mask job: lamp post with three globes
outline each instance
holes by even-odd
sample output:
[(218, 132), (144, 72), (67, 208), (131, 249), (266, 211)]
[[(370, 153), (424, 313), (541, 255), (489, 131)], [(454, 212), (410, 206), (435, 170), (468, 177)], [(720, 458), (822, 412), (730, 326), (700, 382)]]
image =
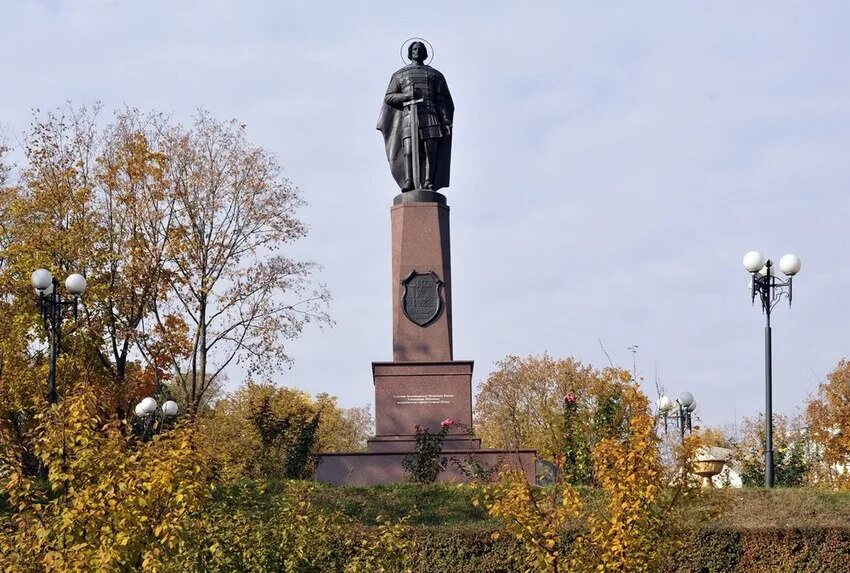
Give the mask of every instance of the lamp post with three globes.
[(766, 398), (765, 417), (765, 487), (772, 488), (774, 484), (774, 466), (772, 410), (772, 349), (771, 312), (783, 297), (787, 298), (790, 307), (792, 300), (792, 289), (793, 277), (801, 270), (801, 261), (796, 255), (788, 254), (780, 258), (779, 268), (788, 279), (784, 281), (775, 276), (773, 262), (755, 250), (745, 253), (742, 264), (751, 275), (750, 289), (753, 305), (757, 294), (760, 300), (763, 312), (766, 318), (765, 335), (765, 394)]
[[(141, 431), (143, 441), (147, 441), (155, 433), (157, 433), (163, 429), (164, 422), (175, 419), (179, 411), (179, 407), (177, 403), (172, 400), (167, 400), (160, 406), (154, 398), (149, 396), (143, 399), (135, 406), (134, 413), (144, 422)], [(158, 426), (154, 428), (157, 417), (159, 422)]]
[(50, 361), (47, 398), (50, 404), (57, 403), (56, 378), (56, 369), (57, 357), (61, 343), (62, 326), (65, 310), (71, 308), (76, 320), (78, 300), (87, 287), (86, 279), (80, 274), (70, 274), (64, 282), (65, 290), (71, 298), (63, 297), (60, 291), (60, 283), (47, 269), (38, 269), (32, 273), (31, 282), (39, 297), (38, 302), (45, 328), (50, 335), (49, 344)]
[(664, 419), (665, 429), (667, 433), (668, 425), (668, 415), (676, 406), (678, 409), (676, 421), (680, 431), (681, 439), (684, 443), (685, 431), (692, 432), (692, 414), (696, 408), (696, 402), (693, 396), (690, 392), (682, 392), (674, 402), (669, 396), (663, 395), (658, 399), (657, 406)]

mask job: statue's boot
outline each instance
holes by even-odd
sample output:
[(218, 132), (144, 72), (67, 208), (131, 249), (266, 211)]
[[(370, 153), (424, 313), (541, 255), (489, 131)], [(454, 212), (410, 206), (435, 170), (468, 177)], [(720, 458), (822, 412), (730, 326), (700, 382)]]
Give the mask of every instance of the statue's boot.
[(413, 190), (414, 186), (412, 180), (408, 179), (406, 179), (403, 186), (402, 187), (402, 192), (405, 192)]
[(437, 147), (437, 141), (434, 139), (427, 139), (424, 144), (425, 158), (424, 180), (422, 184), (422, 189), (433, 189), (434, 185), (435, 170), (434, 167), (434, 159), (436, 155)]

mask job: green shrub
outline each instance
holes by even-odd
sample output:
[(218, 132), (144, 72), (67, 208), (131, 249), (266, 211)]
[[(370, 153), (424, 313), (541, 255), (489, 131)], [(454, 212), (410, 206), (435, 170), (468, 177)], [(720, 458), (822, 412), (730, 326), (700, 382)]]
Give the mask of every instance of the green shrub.
[[(505, 533), (500, 524), (469, 504), (477, 488), (465, 486), (397, 484), (375, 487), (350, 488), (300, 482), (279, 481), (258, 485), (251, 481), (218, 490), (198, 515), (190, 536), (174, 565), (177, 571), (244, 571), (343, 572), (360, 571), (379, 572), (524, 573), (526, 567), (510, 559), (519, 553), (517, 541)], [(719, 500), (741, 503), (740, 497), (776, 518), (777, 527), (747, 526), (737, 514), (729, 513), (730, 526), (701, 526), (693, 520), (681, 532), (677, 549), (666, 554), (658, 573), (766, 573), (799, 572), (850, 573), (850, 527), (836, 526), (789, 527), (803, 519), (775, 513), (805, 499), (802, 491), (738, 492), (712, 492)], [(578, 532), (564, 531), (560, 546), (567, 550)], [(840, 508), (824, 505), (816, 510), (842, 516)], [(847, 505), (845, 497), (825, 496), (834, 504)], [(593, 501), (593, 490), (581, 491), (582, 498)], [(807, 507), (815, 511), (814, 496), (806, 496)]]
[[(737, 530), (733, 529), (707, 528), (690, 531), (681, 548), (668, 556), (658, 573), (850, 573), (850, 528), (810, 528)], [(523, 573), (526, 569), (520, 564), (511, 563), (509, 555), (516, 553), (515, 541), (506, 536), (493, 540), (494, 529), (465, 526), (414, 528), (412, 533), (417, 548), (412, 570), (418, 573), (448, 572), (457, 573)], [(568, 545), (574, 534), (565, 532), (564, 544)]]
[(413, 530), (417, 551), (414, 557), (413, 571), (420, 573), (448, 572), (455, 573), (509, 573), (522, 571), (521, 567), (511, 563), (511, 555), (518, 552), (517, 542), (506, 537), (496, 540), (492, 539), (493, 529), (464, 525), (447, 527), (418, 527)]
[(378, 526), (366, 526), (352, 521), (338, 512), (321, 510), (311, 501), (312, 485), (302, 482), (272, 483), (268, 489), (250, 482), (242, 482), (232, 486), (218, 489), (210, 503), (192, 519), (178, 554), (168, 562), (164, 572), (214, 572), (359, 573), (400, 573), (408, 571), (416, 547), (403, 520), (395, 521), (378, 517)]
[(448, 461), (442, 454), (443, 444), (446, 435), (453, 422), (447, 419), (437, 433), (431, 433), (428, 428), (422, 428), (417, 424), (415, 428), (415, 451), (404, 457), (401, 464), (412, 482), (425, 484), (434, 483), (441, 472), (446, 468)]
[(723, 573), (737, 571), (736, 567), (740, 557), (741, 533), (730, 529), (701, 529), (692, 532), (674, 555), (668, 556), (667, 571), (679, 573)]

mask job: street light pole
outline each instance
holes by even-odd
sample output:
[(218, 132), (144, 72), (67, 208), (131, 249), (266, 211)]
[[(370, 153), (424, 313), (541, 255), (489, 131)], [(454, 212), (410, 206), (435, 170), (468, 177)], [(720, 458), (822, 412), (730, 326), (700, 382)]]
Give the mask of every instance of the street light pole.
[(764, 453), (765, 465), (765, 487), (770, 488), (774, 487), (774, 462), (772, 406), (772, 343), (771, 312), (782, 298), (786, 296), (790, 307), (792, 300), (793, 277), (801, 270), (801, 261), (796, 255), (788, 254), (780, 258), (780, 269), (787, 277), (786, 281), (781, 280), (774, 275), (774, 266), (771, 260), (765, 260), (761, 253), (750, 250), (743, 258), (744, 267), (751, 273), (751, 299), (753, 303), (758, 294), (766, 320), (765, 331), (765, 449)]
[(772, 335), (770, 321), (770, 317), (771, 309), (769, 304), (765, 312), (766, 317), (765, 336), (765, 398), (766, 402), (765, 411), (765, 487), (772, 488), (774, 485), (774, 462), (773, 439), (772, 408)]
[(681, 441), (684, 442), (686, 432), (692, 432), (692, 414), (696, 408), (696, 402), (693, 396), (690, 392), (682, 392), (675, 401), (664, 395), (660, 397), (657, 404), (659, 411), (663, 417), (665, 428), (665, 434), (668, 430), (668, 415), (673, 408), (677, 408), (676, 417), (676, 421), (679, 428)]
[(60, 292), (60, 283), (47, 269), (39, 269), (32, 273), (31, 281), (39, 297), (38, 302), (45, 328), (49, 334), (49, 351), (50, 355), (47, 398), (49, 404), (57, 403), (58, 397), (56, 387), (57, 358), (61, 344), (62, 326), (65, 308), (72, 308), (75, 319), (77, 315), (77, 305), (79, 297), (83, 294), (87, 286), (85, 278), (79, 274), (70, 274), (65, 281), (65, 289), (71, 296), (71, 300), (64, 300)]
[[(150, 440), (154, 434), (157, 434), (163, 431), (165, 422), (169, 420), (173, 421), (179, 412), (179, 407), (177, 403), (172, 400), (167, 400), (160, 406), (153, 397), (146, 397), (135, 406), (134, 413), (143, 423), (142, 427), (139, 432), (143, 442)], [(154, 425), (158, 420), (158, 426)]]
[(45, 324), (49, 326), (49, 370), (47, 399), (49, 404), (57, 403), (56, 378), (57, 357), (61, 336), (61, 318), (58, 311), (61, 307), (57, 302), (59, 285), (57, 279), (53, 276), (52, 281), (52, 288), (48, 296), (39, 298), (42, 305), (42, 312), (46, 315)]

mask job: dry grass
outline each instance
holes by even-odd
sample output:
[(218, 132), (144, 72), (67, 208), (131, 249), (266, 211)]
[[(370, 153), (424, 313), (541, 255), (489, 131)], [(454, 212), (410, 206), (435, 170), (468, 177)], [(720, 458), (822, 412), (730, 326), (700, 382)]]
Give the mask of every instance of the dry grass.
[[(738, 529), (830, 527), (846, 527), (850, 522), (850, 493), (810, 489), (793, 489), (779, 488), (774, 490), (760, 489), (735, 489), (705, 490), (691, 503), (695, 506), (685, 515), (686, 525), (695, 528), (714, 526)], [(471, 489), (442, 485), (397, 484), (372, 487), (334, 487), (319, 484), (313, 494), (315, 502), (321, 507), (338, 510), (363, 523), (373, 524), (377, 515), (399, 518), (413, 513), (412, 525), (456, 525), (490, 526), (494, 523), (481, 509), (471, 506), (474, 493)], [(594, 503), (594, 489), (581, 487), (580, 492), (586, 503)]]
[(714, 525), (743, 529), (806, 527), (846, 527), (850, 521), (850, 493), (798, 488), (789, 489), (780, 488), (771, 490), (765, 489), (726, 489), (707, 492), (703, 499), (706, 504), (719, 511)]

